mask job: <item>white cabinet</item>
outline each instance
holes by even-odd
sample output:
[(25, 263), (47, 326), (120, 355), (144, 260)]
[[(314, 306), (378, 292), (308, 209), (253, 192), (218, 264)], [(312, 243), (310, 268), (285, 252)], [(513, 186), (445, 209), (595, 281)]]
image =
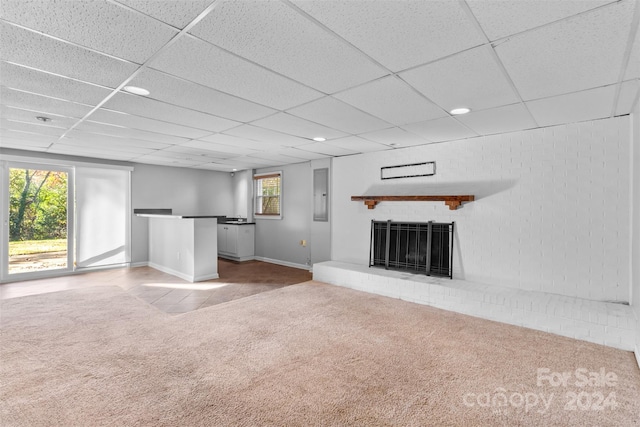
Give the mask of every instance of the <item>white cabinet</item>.
[(255, 250), (255, 225), (251, 224), (238, 225), (222, 223), (218, 225), (218, 256), (239, 261), (253, 259)]

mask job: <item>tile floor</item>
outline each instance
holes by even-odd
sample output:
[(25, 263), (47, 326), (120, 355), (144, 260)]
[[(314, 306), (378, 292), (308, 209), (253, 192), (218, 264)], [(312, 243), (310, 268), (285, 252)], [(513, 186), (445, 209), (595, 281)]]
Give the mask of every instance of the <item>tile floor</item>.
[[(192, 283), (148, 267), (124, 268), (27, 281), (0, 284), (0, 300), (52, 292), (96, 286), (119, 286), (136, 297), (169, 314), (180, 314), (293, 284), (311, 280), (311, 273), (298, 269), (253, 261), (242, 263), (234, 263), (224, 260), (219, 260), (219, 266), (228, 271), (229, 280), (225, 280), (221, 269), (221, 278), (204, 282)], [(253, 274), (263, 266), (267, 274)], [(241, 280), (236, 279), (240, 276)]]

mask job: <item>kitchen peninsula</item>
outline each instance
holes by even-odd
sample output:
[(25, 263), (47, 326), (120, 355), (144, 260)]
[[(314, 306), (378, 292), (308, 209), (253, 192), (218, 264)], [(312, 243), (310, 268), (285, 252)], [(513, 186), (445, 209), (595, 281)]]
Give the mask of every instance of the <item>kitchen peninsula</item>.
[(191, 282), (195, 282), (218, 278), (218, 258), (217, 236), (218, 216), (193, 216), (134, 212), (138, 216), (148, 218), (149, 236), (149, 266), (156, 269)]

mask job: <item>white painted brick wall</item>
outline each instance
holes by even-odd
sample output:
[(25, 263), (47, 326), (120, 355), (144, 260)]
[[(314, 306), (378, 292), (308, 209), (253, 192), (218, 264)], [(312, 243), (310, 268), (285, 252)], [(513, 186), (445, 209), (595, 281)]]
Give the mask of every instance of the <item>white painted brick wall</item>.
[[(370, 221), (375, 220), (456, 222), (454, 261), (454, 277), (480, 283), (552, 293), (601, 301), (629, 301), (630, 280), (629, 273), (630, 211), (629, 116), (614, 118), (389, 151), (337, 158), (333, 162), (332, 235), (332, 260), (368, 265)], [(422, 194), (443, 190), (460, 194), (475, 194), (477, 199), (452, 212), (443, 203), (417, 202), (381, 202), (372, 210), (367, 210), (363, 203), (349, 200), (352, 195)], [(380, 167), (411, 163), (436, 160), (437, 172), (436, 176), (380, 181)]]

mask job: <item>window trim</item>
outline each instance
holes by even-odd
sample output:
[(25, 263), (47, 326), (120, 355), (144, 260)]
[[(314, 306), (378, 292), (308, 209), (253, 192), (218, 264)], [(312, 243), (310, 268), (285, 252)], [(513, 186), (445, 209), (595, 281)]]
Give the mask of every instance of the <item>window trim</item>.
[[(271, 172), (257, 173), (253, 174), (254, 188), (254, 192), (253, 201), (254, 207), (253, 212), (255, 220), (281, 220), (283, 216), (283, 175), (282, 171), (269, 171)], [(279, 214), (265, 214), (256, 212), (259, 204), (258, 201), (258, 197), (262, 198), (262, 196), (258, 194), (257, 187), (257, 181), (268, 178), (274, 178), (279, 176), (280, 180), (279, 205)]]

